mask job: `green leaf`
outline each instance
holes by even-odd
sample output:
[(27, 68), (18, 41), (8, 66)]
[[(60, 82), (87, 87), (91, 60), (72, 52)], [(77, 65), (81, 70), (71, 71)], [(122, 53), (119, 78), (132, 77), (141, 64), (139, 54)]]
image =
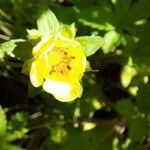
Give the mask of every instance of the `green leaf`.
[(131, 21), (136, 21), (142, 19), (147, 19), (145, 18), (149, 17), (150, 13), (150, 7), (149, 0), (138, 0), (138, 2), (137, 0), (131, 9), (130, 12), (130, 18), (129, 19), (133, 20)]
[(28, 39), (35, 40), (41, 38), (42, 35), (40, 31), (39, 33), (39, 31), (35, 29), (30, 29), (32, 30), (27, 29), (28, 37)]
[(18, 40), (14, 40), (16, 45), (15, 49), (14, 49), (13, 53), (17, 59), (19, 59), (23, 61), (24, 61), (31, 58), (32, 56), (32, 49), (33, 47), (31, 43), (29, 42), (31, 41), (25, 40), (20, 39)]
[[(104, 30), (105, 31), (109, 31), (115, 29), (114, 25), (115, 21), (114, 19), (115, 17), (113, 13), (110, 13), (110, 8), (105, 9), (107, 8), (105, 6), (100, 8), (99, 10), (99, 5), (95, 6), (97, 5), (93, 6), (92, 4), (87, 6), (86, 8), (84, 3), (84, 6), (81, 8), (80, 9), (81, 5), (79, 6), (80, 10), (80, 13), (77, 13), (77, 18), (80, 23), (84, 25), (83, 29), (86, 30), (85, 26), (87, 26), (93, 29), (99, 30), (100, 31)], [(87, 4), (87, 1), (86, 2)]]
[(139, 109), (142, 113), (150, 114), (150, 86), (149, 85), (141, 84), (139, 87), (139, 88), (136, 99), (137, 105)]
[(23, 65), (22, 70), (21, 72), (27, 75), (31, 74), (30, 73), (31, 66), (34, 59), (32, 58), (27, 60), (26, 60)]
[(148, 40), (150, 37), (150, 35), (149, 35), (144, 36), (146, 37), (140, 38), (139, 42), (138, 42), (136, 47), (133, 52), (133, 57), (132, 55), (135, 64), (136, 63), (139, 65), (145, 65), (149, 66), (150, 64), (150, 58), (149, 60), (150, 52), (149, 50), (150, 48), (149, 40)]
[(124, 66), (121, 73), (121, 82), (123, 87), (126, 88), (129, 86), (132, 79), (137, 73), (137, 72), (134, 66), (128, 65), (128, 64)]
[(122, 68), (121, 75), (121, 82), (123, 87), (125, 88), (129, 86), (131, 81), (132, 81), (132, 79), (137, 73), (137, 71), (134, 64), (133, 65), (132, 59), (130, 56), (128, 59), (128, 63)]
[(131, 2), (131, 0), (121, 1), (123, 0), (117, 0), (115, 6), (115, 16), (113, 17), (117, 17), (113, 20), (116, 20), (117, 26), (120, 27), (124, 27), (128, 19), (128, 13), (130, 8)]
[(26, 112), (17, 112), (14, 116), (13, 114), (11, 121), (9, 123), (9, 129), (17, 130), (21, 130), (22, 129), (27, 125), (28, 113)]
[[(83, 131), (79, 128), (68, 128), (67, 131), (69, 135), (69, 137), (67, 141), (60, 147), (60, 150), (68, 149), (75, 150), (80, 150), (84, 149), (91, 150), (110, 150), (112, 146), (112, 141), (113, 129), (113, 125), (105, 122), (103, 122), (103, 125), (99, 124), (98, 125), (97, 127), (91, 130), (85, 131)], [(98, 139), (100, 140), (95, 140)], [(78, 144), (79, 143), (81, 144)]]
[(130, 56), (128, 57), (132, 56), (133, 52), (133, 51), (136, 47), (137, 43), (138, 42), (136, 38), (131, 35), (124, 35), (125, 44), (125, 48), (123, 52), (125, 56)]
[(147, 120), (144, 118), (135, 118), (131, 123), (130, 121), (129, 132), (129, 138), (131, 138), (132, 143), (140, 141), (145, 137), (148, 136), (149, 131), (148, 124)]
[(82, 37), (78, 37), (74, 39), (79, 42), (84, 49), (85, 55), (88, 56), (89, 56), (95, 53), (104, 43), (104, 38), (103, 38), (99, 36), (80, 36)]
[(100, 86), (95, 80), (89, 78), (89, 76), (85, 76), (82, 81), (84, 91), (82, 97), (81, 96), (80, 106), (80, 110), (81, 116), (88, 117), (91, 112), (95, 112), (94, 111), (99, 109), (104, 106), (103, 102), (100, 100), (104, 100), (105, 98), (104, 93), (103, 95), (102, 90)]
[(66, 139), (67, 135), (67, 133), (65, 129), (61, 127), (55, 127), (51, 129), (51, 140), (56, 143), (60, 143), (64, 141)]
[(12, 56), (13, 54), (12, 53), (16, 46), (15, 42), (12, 40), (11, 41), (5, 42), (1, 44), (0, 45), (0, 59), (4, 59), (2, 58), (6, 55), (5, 54)]
[(60, 32), (60, 35), (73, 39), (74, 39), (76, 32), (75, 24), (74, 23), (70, 25), (63, 25), (61, 28), (59, 34)]
[(2, 146), (2, 150), (24, 150), (19, 146), (10, 144), (6, 143), (6, 144)]
[(116, 31), (112, 30), (112, 31), (107, 32), (104, 37), (105, 38), (105, 42), (102, 48), (102, 49), (105, 54), (115, 51), (116, 47), (121, 43), (121, 38), (120, 33), (119, 35)]
[(136, 146), (134, 143), (133, 145), (128, 147), (129, 150), (146, 150), (147, 148), (146, 144), (142, 143), (143, 144), (139, 143), (141, 144), (137, 143)]
[(37, 23), (38, 29), (42, 34), (46, 36), (47, 35), (51, 34), (56, 33), (58, 32), (60, 27), (59, 24), (59, 23), (56, 17), (52, 11), (49, 10), (51, 9), (49, 9), (45, 7), (46, 8), (42, 8), (40, 11), (40, 15), (37, 20)]
[(6, 131), (7, 123), (6, 116), (4, 111), (1, 107), (0, 105), (0, 136), (4, 135)]
[[(33, 47), (31, 43), (30, 42), (30, 41), (22, 39), (16, 39), (18, 40), (13, 40), (0, 44), (0, 56), (3, 56), (4, 58), (5, 54), (6, 54), (10, 56), (15, 57), (18, 59), (24, 60), (23, 61), (28, 59), (32, 57), (32, 47)], [(0, 58), (0, 59), (4, 59), (2, 58)]]
[(122, 100), (121, 100), (117, 102), (115, 108), (116, 106), (117, 111), (128, 120), (130, 121), (136, 114), (137, 113), (136, 109), (131, 100), (132, 99), (124, 99)]
[(41, 92), (42, 88), (41, 87), (35, 88), (29, 81), (28, 88), (28, 96), (32, 98), (36, 96)]

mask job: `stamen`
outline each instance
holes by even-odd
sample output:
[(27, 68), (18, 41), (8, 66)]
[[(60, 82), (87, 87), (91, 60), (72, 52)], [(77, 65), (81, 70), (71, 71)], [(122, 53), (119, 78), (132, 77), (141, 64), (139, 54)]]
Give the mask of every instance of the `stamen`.
[(73, 56), (69, 57), (72, 59), (75, 59), (75, 57)]
[(53, 71), (52, 69), (49, 73), (49, 75), (52, 75)]
[(49, 75), (53, 75), (51, 74), (55, 72), (55, 69), (53, 65), (52, 68), (49, 73)]
[(60, 73), (63, 74), (63, 71), (61, 69)]
[[(70, 55), (67, 50), (69, 49), (67, 48), (63, 48), (55, 46), (53, 48), (54, 51), (58, 51), (58, 53), (62, 53), (60, 55), (62, 56), (59, 62), (55, 64), (54, 65), (51, 69), (51, 72), (50, 70), (49, 75), (52, 75), (54, 73), (62, 74), (63, 75), (67, 73), (68, 71), (72, 70), (72, 69), (69, 63), (70, 63), (72, 58), (72, 60), (75, 59), (75, 56), (70, 56)], [(45, 53), (46, 61), (46, 65), (49, 65), (48, 57)], [(65, 68), (66, 66), (66, 70)]]
[(68, 65), (66, 66), (68, 70), (71, 70), (71, 67)]
[(64, 55), (67, 55), (69, 53), (65, 52), (64, 51)]

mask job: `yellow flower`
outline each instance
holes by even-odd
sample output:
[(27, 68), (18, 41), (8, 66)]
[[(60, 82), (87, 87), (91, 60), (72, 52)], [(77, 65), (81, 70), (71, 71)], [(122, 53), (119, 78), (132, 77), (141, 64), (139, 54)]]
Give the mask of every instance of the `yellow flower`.
[(67, 102), (75, 100), (76, 98), (81, 96), (82, 92), (82, 87), (80, 83), (80, 81), (82, 77), (85, 70), (86, 64), (86, 58), (80, 43), (68, 37), (66, 37), (61, 34), (53, 34), (48, 37), (43, 39), (34, 47), (32, 52), (33, 54), (33, 60), (31, 65), (30, 74), (30, 80), (34, 87), (38, 87), (43, 85), (43, 89), (47, 92), (51, 94), (58, 100), (63, 102)]

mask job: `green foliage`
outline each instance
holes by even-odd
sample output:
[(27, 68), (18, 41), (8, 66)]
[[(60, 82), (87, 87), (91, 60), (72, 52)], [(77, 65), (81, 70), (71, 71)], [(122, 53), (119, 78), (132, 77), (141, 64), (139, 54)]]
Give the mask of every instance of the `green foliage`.
[(118, 33), (113, 30), (108, 32), (107, 32), (104, 37), (105, 37), (106, 41), (104, 45), (103, 44), (103, 49), (104, 53), (106, 53), (113, 52), (117, 46), (119, 46), (121, 41), (121, 37)]
[[(150, 148), (149, 144), (150, 132), (150, 83), (149, 79), (150, 73), (150, 45), (149, 41), (150, 37), (150, 5), (149, 0), (90, 0), (86, 1), (76, 0), (52, 1), (46, 0), (42, 1), (32, 0), (0, 0), (0, 103), (0, 138), (0, 150), (19, 150), (23, 149), (50, 150), (74, 150), (78, 149), (97, 150), (101, 149), (104, 150), (119, 150), (123, 149), (132, 150), (145, 150)], [(76, 36), (75, 40), (81, 44), (88, 59), (88, 68), (82, 80), (83, 88), (83, 93), (82, 97), (70, 103), (61, 103), (57, 101), (50, 95), (44, 92), (41, 87), (37, 88), (33, 87), (25, 74), (29, 73), (32, 60), (32, 49), (41, 39), (43, 35), (48, 36), (49, 34), (58, 33), (72, 39)], [(24, 62), (29, 59), (27, 63)]]
[(13, 50), (15, 49), (16, 45), (13, 41), (10, 41), (0, 44), (0, 60), (3, 60), (5, 55), (5, 54), (10, 55), (12, 55)]
[(85, 50), (84, 49), (86, 56), (89, 56), (93, 54), (103, 45), (104, 41), (104, 39), (100, 37), (96, 36), (90, 36), (92, 37), (88, 36), (84, 36), (80, 37), (77, 37), (76, 40), (82, 45)]
[(58, 21), (54, 14), (52, 14), (54, 13), (50, 11), (49, 8), (42, 8), (40, 11), (40, 15), (37, 20), (37, 22), (38, 30), (44, 35), (48, 35), (53, 33), (57, 33), (58, 32), (60, 28), (59, 26), (60, 26)]
[(0, 136), (3, 136), (5, 134), (6, 130), (7, 122), (4, 110), (0, 107)]
[(130, 120), (137, 114), (137, 112), (136, 108), (132, 102), (131, 99), (125, 99), (120, 101), (116, 104), (116, 108), (119, 113), (127, 119)]
[(5, 54), (9, 55), (13, 57), (15, 56), (18, 59), (24, 60), (28, 59), (32, 56), (31, 51), (32, 47), (33, 47), (31, 43), (28, 41), (22, 40), (24, 39), (21, 39), (17, 40), (11, 40), (11, 41), (0, 44), (0, 47), (1, 53), (4, 53), (3, 58), (5, 55)]
[(141, 84), (139, 87), (139, 91), (138, 91), (136, 99), (137, 99), (137, 104), (139, 109), (142, 113), (149, 114), (150, 112), (149, 107), (150, 109), (150, 86), (148, 85)]
[(27, 118), (27, 114), (23, 112), (17, 112), (13, 117), (12, 115), (12, 119), (8, 121), (6, 119), (6, 114), (4, 110), (5, 109), (0, 108), (0, 124), (1, 122), (0, 127), (0, 149), (5, 150), (21, 150), (22, 148), (17, 144), (15, 145), (11, 143), (18, 139), (23, 138), (28, 131), (27, 127), (26, 129), (27, 120), (24, 118)]

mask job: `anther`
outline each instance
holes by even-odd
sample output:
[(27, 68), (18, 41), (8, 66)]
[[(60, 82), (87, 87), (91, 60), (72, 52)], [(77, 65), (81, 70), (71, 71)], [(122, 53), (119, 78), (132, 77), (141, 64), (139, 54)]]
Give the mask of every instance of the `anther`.
[(72, 59), (75, 59), (75, 57), (73, 56), (69, 57)]
[(52, 75), (53, 71), (51, 71), (50, 70), (49, 75)]
[(61, 69), (60, 73), (63, 74), (63, 71)]
[(68, 70), (71, 70), (71, 67), (68, 65), (66, 66)]
[(65, 55), (67, 55), (67, 52), (64, 52)]

